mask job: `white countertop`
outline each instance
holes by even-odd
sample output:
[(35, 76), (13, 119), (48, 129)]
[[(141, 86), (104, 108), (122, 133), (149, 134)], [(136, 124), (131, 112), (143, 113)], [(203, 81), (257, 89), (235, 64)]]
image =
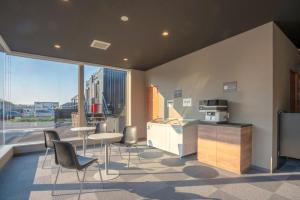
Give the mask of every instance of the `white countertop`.
[(96, 127), (76, 127), (69, 129), (74, 132), (87, 131), (95, 131), (96, 129)]
[(197, 119), (166, 119), (158, 118), (160, 119), (156, 119), (148, 122), (151, 123), (155, 123), (167, 125), (174, 125), (185, 126), (195, 124), (199, 122), (201, 120)]

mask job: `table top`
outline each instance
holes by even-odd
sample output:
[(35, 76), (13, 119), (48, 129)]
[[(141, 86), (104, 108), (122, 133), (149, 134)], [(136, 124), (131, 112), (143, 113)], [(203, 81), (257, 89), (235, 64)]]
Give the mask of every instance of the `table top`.
[(71, 128), (70, 130), (75, 132), (84, 131), (95, 131), (96, 129), (96, 127), (73, 127), (75, 128)]
[(120, 141), (120, 140), (123, 136), (123, 134), (119, 133), (100, 133), (96, 134), (93, 134), (88, 136), (88, 139), (95, 140), (101, 140), (105, 143), (109, 143), (116, 142)]

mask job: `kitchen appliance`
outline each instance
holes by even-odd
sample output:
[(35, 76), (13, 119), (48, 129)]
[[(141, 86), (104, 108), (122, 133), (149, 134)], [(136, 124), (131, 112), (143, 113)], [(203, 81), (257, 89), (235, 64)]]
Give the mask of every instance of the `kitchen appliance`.
[(213, 100), (205, 100), (199, 101), (199, 112), (205, 113), (205, 116), (204, 121), (211, 122), (227, 122), (229, 118), (228, 105), (228, 104), (227, 100), (215, 99)]

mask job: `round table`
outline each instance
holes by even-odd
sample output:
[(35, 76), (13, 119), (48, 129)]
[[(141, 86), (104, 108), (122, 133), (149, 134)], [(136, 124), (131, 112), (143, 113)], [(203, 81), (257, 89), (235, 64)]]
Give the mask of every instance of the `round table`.
[(96, 127), (77, 127), (69, 129), (73, 132), (75, 132), (84, 133), (82, 134), (83, 136), (83, 154), (85, 157), (86, 153), (86, 142), (88, 133), (96, 130)]
[[(93, 134), (88, 137), (88, 139), (95, 140), (101, 140), (102, 142), (105, 146), (105, 170), (103, 174), (102, 172), (102, 176), (103, 180), (109, 180), (117, 178), (119, 175), (119, 171), (115, 170), (109, 170), (108, 167), (108, 148), (110, 144), (117, 142), (119, 142), (123, 136), (123, 134), (119, 133), (99, 133), (97, 134)], [(94, 176), (95, 179), (100, 180), (100, 177), (98, 173), (97, 172)]]

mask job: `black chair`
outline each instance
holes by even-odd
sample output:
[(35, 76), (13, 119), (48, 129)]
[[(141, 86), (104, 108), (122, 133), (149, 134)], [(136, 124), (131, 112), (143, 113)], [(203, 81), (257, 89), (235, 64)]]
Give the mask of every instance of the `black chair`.
[(120, 142), (118, 143), (114, 143), (117, 144), (119, 147), (119, 151), (121, 159), (122, 157), (120, 146), (125, 146), (128, 150), (129, 155), (128, 160), (128, 168), (130, 163), (131, 149), (132, 147), (136, 147), (138, 157), (140, 161), (140, 157), (139, 152), (137, 145), (138, 141), (137, 131), (137, 127), (135, 126), (126, 126), (123, 131), (123, 136)]
[(43, 169), (44, 167), (44, 165), (48, 155), (49, 151), (50, 150), (54, 150), (54, 146), (53, 141), (54, 140), (60, 141), (60, 138), (57, 132), (53, 130), (44, 130), (44, 141), (46, 149), (45, 156), (42, 166)]
[[(58, 179), (58, 176), (61, 170), (59, 169), (64, 168), (71, 169), (75, 169), (77, 174), (77, 177), (80, 183), (80, 191), (78, 197), (79, 200), (80, 198), (83, 184), (85, 180), (86, 170), (88, 167), (94, 163), (98, 163), (98, 170), (101, 181), (101, 182), (103, 182), (101, 171), (99, 167), (99, 164), (98, 159), (76, 155), (75, 151), (71, 143), (67, 142), (59, 141), (54, 140), (53, 143), (54, 143), (55, 151), (55, 161), (59, 166), (56, 176), (51, 195), (54, 196), (55, 187)], [(80, 180), (78, 171), (83, 171), (83, 176), (82, 180)], [(103, 187), (103, 183), (102, 183), (102, 187)]]

